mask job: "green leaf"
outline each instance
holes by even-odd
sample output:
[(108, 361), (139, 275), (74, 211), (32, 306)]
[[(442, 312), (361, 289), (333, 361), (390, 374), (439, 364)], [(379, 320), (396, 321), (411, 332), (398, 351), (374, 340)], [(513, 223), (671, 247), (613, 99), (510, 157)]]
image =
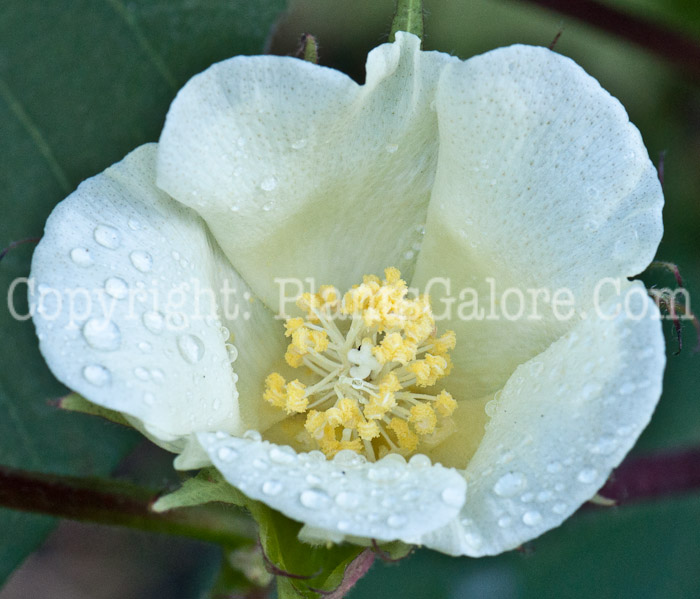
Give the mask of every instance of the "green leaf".
[(197, 476), (186, 481), (181, 488), (170, 494), (162, 497), (153, 505), (155, 511), (163, 511), (215, 501), (233, 504), (247, 509), (258, 524), (261, 544), (264, 555), (277, 577), (278, 597), (319, 597), (315, 589), (332, 592), (342, 584), (347, 568), (362, 551), (362, 547), (346, 544), (327, 547), (307, 544), (299, 541), (298, 534), (302, 526), (262, 503), (249, 498), (226, 482), (218, 471), (212, 468), (200, 471)]
[[(0, 250), (16, 240), (40, 236), (49, 211), (84, 178), (96, 174), (144, 142), (157, 140), (167, 109), (176, 92), (187, 79), (214, 62), (238, 54), (260, 54), (272, 24), (285, 6), (285, 0), (210, 0), (206, 2), (135, 0), (4, 0), (0, 22), (0, 180), (1, 195)], [(0, 463), (30, 470), (93, 476), (110, 472), (141, 436), (105, 421), (59, 410), (48, 401), (66, 394), (66, 389), (56, 382), (41, 358), (31, 322), (17, 322), (2, 305), (0, 319)], [(41, 542), (54, 523), (48, 518), (0, 510), (0, 585), (16, 565)], [(29, 274), (31, 247), (23, 245), (9, 253), (0, 264), (0, 297), (5, 298), (13, 279)], [(17, 310), (26, 312), (26, 287), (18, 287), (15, 296)]]
[(100, 417), (117, 424), (128, 427), (132, 426), (121, 413), (111, 410), (90, 402), (77, 393), (71, 393), (60, 399), (58, 403), (58, 407), (64, 410), (77, 412)]

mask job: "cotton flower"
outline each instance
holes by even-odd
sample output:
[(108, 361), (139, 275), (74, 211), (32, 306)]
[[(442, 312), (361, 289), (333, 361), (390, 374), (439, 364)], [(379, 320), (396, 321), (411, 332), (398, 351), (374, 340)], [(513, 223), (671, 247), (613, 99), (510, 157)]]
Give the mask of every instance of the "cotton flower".
[[(233, 486), (306, 525), (302, 532), (308, 540), (403, 540), (455, 555), (485, 556), (511, 549), (560, 524), (601, 487), (646, 425), (659, 398), (665, 358), (658, 311), (640, 283), (627, 280), (650, 264), (661, 237), (662, 192), (643, 143), (621, 105), (570, 60), (542, 48), (517, 46), (496, 50), (463, 62), (440, 52), (421, 52), (416, 36), (398, 33), (396, 43), (380, 45), (368, 56), (366, 84), (359, 86), (341, 73), (293, 59), (269, 56), (233, 58), (212, 67), (186, 84), (172, 105), (159, 144), (144, 146), (82, 185), (53, 211), (33, 260), (30, 299), (43, 355), (58, 378), (90, 401), (119, 412), (158, 444), (179, 453), (175, 466), (185, 469), (213, 463)], [(335, 330), (313, 311), (326, 302), (337, 310), (354, 302), (363, 309), (356, 328)], [(300, 299), (301, 310), (281, 302), (280, 281), (310, 278), (324, 288)], [(468, 317), (475, 302), (511, 313), (517, 309), (515, 289), (549, 289), (549, 297), (526, 292), (522, 317)], [(421, 291), (425, 318), (409, 304), (398, 278)], [(566, 301), (559, 288), (576, 297), (568, 319), (556, 316)], [(179, 300), (166, 307), (164, 298), (176, 289)], [(397, 315), (411, 319), (411, 327), (399, 327)]]

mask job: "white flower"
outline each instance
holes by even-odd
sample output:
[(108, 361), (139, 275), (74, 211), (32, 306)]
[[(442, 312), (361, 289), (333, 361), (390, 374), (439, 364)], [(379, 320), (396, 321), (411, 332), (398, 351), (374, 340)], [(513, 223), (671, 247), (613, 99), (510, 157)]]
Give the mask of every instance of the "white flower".
[[(599, 489), (645, 427), (659, 398), (665, 357), (658, 311), (639, 284), (626, 280), (649, 265), (661, 237), (661, 189), (643, 143), (621, 105), (570, 60), (540, 47), (512, 46), (462, 62), (443, 53), (420, 51), (417, 37), (398, 33), (396, 43), (379, 46), (368, 56), (366, 85), (359, 86), (343, 74), (294, 59), (269, 56), (232, 58), (191, 79), (173, 103), (159, 145), (144, 146), (81, 186), (54, 210), (34, 258), (31, 303), (43, 354), (58, 378), (92, 402), (120, 412), (158, 444), (181, 453), (175, 464), (183, 469), (212, 462), (234, 486), (303, 523), (308, 539), (371, 538), (419, 543), (450, 554), (483, 555), (509, 550), (559, 524)], [(492, 283), (501, 308), (513, 308), (505, 288), (571, 289), (579, 316), (559, 321), (551, 298), (539, 301), (535, 318), (461, 320), (453, 303), (453, 318), (437, 327), (456, 330), (453, 372), (441, 382), (460, 403), (453, 417), (455, 432), (426, 453), (407, 462), (395, 453), (373, 463), (348, 450), (327, 461), (319, 452), (299, 452), (301, 424), (262, 400), (265, 377), (273, 371), (294, 372), (283, 364), (286, 345), (277, 278), (310, 278), (343, 291), (392, 265), (415, 287), (422, 288), (434, 277), (448, 278), (453, 296), (470, 286), (486, 308)], [(197, 320), (196, 289), (184, 294), (182, 305), (168, 312), (162, 305), (168, 292), (193, 279), (216, 292), (217, 314)], [(355, 344), (352, 376), (377, 370), (372, 354)], [(73, 294), (79, 315), (64, 309), (76, 287), (100, 291), (101, 303)], [(430, 289), (435, 314), (450, 304), (444, 281)], [(238, 316), (223, 317), (225, 284), (234, 290)], [(594, 308), (596, 284), (607, 277), (614, 279), (598, 290), (604, 314)], [(605, 316), (626, 298), (628, 308), (614, 318)], [(525, 315), (532, 314), (535, 298), (527, 295)]]

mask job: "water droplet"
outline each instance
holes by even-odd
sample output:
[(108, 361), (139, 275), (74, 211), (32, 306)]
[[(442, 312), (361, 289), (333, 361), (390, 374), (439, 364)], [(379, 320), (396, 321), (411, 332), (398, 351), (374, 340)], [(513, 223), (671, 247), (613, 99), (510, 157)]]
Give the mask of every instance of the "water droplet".
[(567, 510), (567, 505), (564, 503), (560, 502), (553, 505), (551, 509), (556, 514), (560, 515), (564, 514)]
[(455, 507), (461, 507), (464, 502), (464, 494), (462, 490), (458, 488), (452, 487), (448, 487), (442, 491), (441, 496), (443, 502), (450, 506)]
[(542, 521), (542, 516), (540, 512), (535, 510), (531, 510), (524, 513), (522, 517), (523, 523), (529, 526), (534, 526), (538, 524)]
[(562, 464), (558, 461), (554, 461), (547, 464), (546, 469), (548, 473), (555, 474), (561, 472), (562, 468)]
[(113, 227), (106, 225), (98, 225), (94, 231), (94, 238), (97, 243), (109, 249), (116, 249), (120, 246), (121, 238), (118, 230)]
[(264, 212), (270, 212), (274, 207), (274, 203), (272, 202), (268, 202), (264, 204), (262, 208)]
[(426, 229), (425, 225), (424, 224), (420, 224), (415, 227), (416, 232), (420, 235), (425, 235)]
[(342, 520), (338, 521), (337, 526), (338, 530), (342, 532), (346, 532), (351, 529), (352, 525), (351, 522), (345, 520)]
[(142, 319), (143, 323), (147, 330), (154, 334), (158, 334), (162, 332), (164, 325), (165, 320), (163, 316), (160, 312), (154, 311), (148, 311), (143, 314)]
[(110, 383), (111, 379), (111, 375), (108, 369), (100, 365), (94, 365), (84, 366), (83, 375), (86, 380), (93, 385), (100, 387), (104, 386)]
[(79, 247), (71, 250), (70, 255), (73, 262), (77, 265), (83, 267), (87, 267), (93, 264), (93, 259), (88, 249)]
[(262, 438), (262, 435), (256, 430), (252, 429), (247, 431), (243, 434), (243, 438), (253, 442), (261, 442)]
[(191, 364), (196, 364), (203, 358), (205, 351), (205, 347), (201, 339), (194, 335), (187, 334), (183, 335), (180, 335), (177, 340), (177, 346), (182, 357)]
[(507, 497), (514, 495), (523, 489), (526, 485), (527, 481), (525, 476), (520, 473), (509, 472), (500, 478), (494, 485), (494, 491), (498, 496)]
[(303, 149), (307, 144), (307, 139), (303, 138), (301, 138), (291, 143), (291, 147), (296, 150)]
[(387, 152), (392, 154), (396, 152), (399, 148), (398, 144), (386, 144), (385, 149)]
[(227, 348), (228, 356), (228, 360), (232, 363), (236, 361), (238, 356), (238, 351), (236, 347), (233, 345), (229, 344), (225, 347)]
[(157, 369), (152, 369), (150, 372), (150, 376), (153, 381), (159, 384), (164, 382), (165, 378), (164, 372), (160, 369), (155, 368)]
[(234, 460), (238, 456), (238, 452), (232, 448), (224, 446), (225, 447), (220, 447), (217, 451), (217, 455), (218, 459), (224, 462), (230, 462)]
[(265, 494), (269, 496), (275, 496), (279, 494), (283, 489), (283, 485), (280, 481), (276, 480), (269, 480), (262, 483), (261, 491)]
[(534, 493), (530, 492), (528, 492), (523, 494), (520, 498), (520, 499), (523, 503), (527, 503), (531, 502), (534, 498)]
[(617, 442), (615, 438), (611, 436), (603, 436), (590, 448), (590, 452), (594, 454), (604, 455), (608, 455), (614, 452), (617, 447)]
[(151, 255), (147, 252), (142, 250), (135, 250), (130, 253), (130, 259), (132, 264), (138, 271), (143, 272), (148, 272), (151, 270), (153, 263), (153, 259)]
[(377, 482), (390, 482), (394, 481), (400, 477), (400, 471), (392, 467), (380, 466), (374, 466), (369, 469), (367, 473), (367, 477), (370, 481)]
[(319, 510), (320, 509), (325, 509), (330, 504), (330, 499), (324, 491), (310, 489), (302, 492), (299, 498), (302, 505), (307, 508)]
[(130, 229), (135, 231), (140, 229), (141, 225), (139, 221), (133, 218), (132, 218), (128, 220), (128, 225)]
[(150, 376), (149, 371), (142, 367), (136, 367), (134, 370), (134, 374), (137, 378), (141, 380), (146, 381), (150, 379)]
[(554, 496), (552, 492), (548, 490), (544, 490), (544, 491), (539, 492), (536, 497), (537, 502), (542, 503), (546, 502), (551, 500)]
[(287, 447), (283, 447), (273, 446), (269, 451), (269, 457), (272, 462), (283, 465), (287, 465), (293, 463), (296, 459), (296, 454), (293, 449)]
[(128, 293), (128, 286), (126, 282), (122, 279), (118, 277), (111, 277), (105, 281), (105, 292), (112, 297), (119, 300), (127, 297)]
[(465, 539), (466, 543), (472, 546), (473, 548), (478, 549), (482, 545), (483, 541), (480, 535), (470, 532), (465, 534)]
[[(317, 485), (321, 483), (321, 479), (317, 476), (313, 474), (308, 474), (305, 479), (308, 484), (311, 485)], [(325, 461), (325, 457), (324, 455), (324, 459)]]
[(276, 188), (278, 183), (276, 178), (273, 176), (269, 176), (262, 181), (260, 185), (261, 189), (268, 192), (272, 191)]
[(335, 498), (337, 505), (343, 508), (347, 509), (351, 509), (355, 508), (359, 505), (360, 501), (360, 497), (356, 494), (352, 492), (346, 492), (344, 491), (337, 494)]
[(425, 468), (430, 467), (432, 463), (429, 457), (425, 455), (421, 454), (416, 454), (409, 459), (409, 465), (415, 468)]
[(82, 329), (83, 335), (88, 344), (95, 349), (103, 351), (116, 351), (121, 346), (121, 334), (119, 328), (114, 322), (103, 319), (94, 318), (87, 321)]
[(153, 348), (151, 344), (147, 342), (139, 342), (138, 347), (139, 350), (143, 353), (149, 353), (151, 352)]
[(597, 470), (593, 468), (585, 468), (580, 471), (577, 477), (578, 481), (584, 484), (589, 484), (595, 481), (597, 477)]
[(414, 256), (414, 252), (410, 250), (404, 252), (403, 257), (407, 260), (411, 260)]
[(501, 516), (498, 520), (497, 522), (499, 527), (503, 528), (507, 528), (508, 527), (512, 524), (512, 520), (510, 516)]
[(405, 516), (398, 514), (391, 514), (387, 519), (387, 525), (393, 528), (398, 528), (404, 526), (408, 520)]

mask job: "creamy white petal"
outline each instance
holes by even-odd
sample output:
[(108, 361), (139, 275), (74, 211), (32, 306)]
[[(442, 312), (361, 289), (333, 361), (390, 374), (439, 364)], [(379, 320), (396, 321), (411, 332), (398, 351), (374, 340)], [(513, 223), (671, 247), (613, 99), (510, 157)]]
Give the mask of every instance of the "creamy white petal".
[[(483, 439), (465, 472), (468, 483), (467, 499), (459, 517), (424, 540), (425, 545), (453, 555), (490, 555), (514, 548), (558, 525), (595, 494), (633, 445), (648, 422), (660, 396), (665, 358), (665, 350), (658, 310), (641, 283), (624, 284), (630, 310), (626, 312), (624, 295), (612, 297), (604, 307), (606, 316), (587, 319), (537, 357), (518, 367), (503, 389)], [(625, 314), (643, 315), (643, 319), (635, 319)], [(618, 307), (623, 309), (614, 319)]]
[[(137, 428), (172, 451), (184, 447), (184, 436), (194, 431), (220, 429), (238, 432), (251, 425), (240, 421), (238, 393), (219, 319), (222, 304), (216, 290), (223, 279), (241, 295), (250, 292), (209, 237), (203, 222), (194, 212), (174, 201), (155, 186), (155, 144), (138, 148), (119, 163), (87, 181), (56, 207), (46, 223), (45, 235), (36, 250), (32, 265), (33, 292), (29, 297), (42, 352), (57, 378), (91, 401), (128, 415)], [(249, 308), (250, 317), (225, 320), (238, 346), (241, 388), (254, 389), (269, 364), (257, 364), (265, 353), (277, 355), (281, 326), (260, 302)]]
[[(364, 273), (381, 274), (387, 266), (396, 266), (410, 276), (420, 241), (438, 154), (436, 112), (430, 109), (443, 65), (456, 60), (443, 53), (419, 51), (419, 39), (409, 34), (397, 34), (397, 43), (381, 45), (368, 55), (366, 85), (360, 86), (339, 72), (295, 59), (272, 56), (238, 57), (216, 64), (190, 81), (179, 93), (169, 112), (159, 145), (157, 185), (202, 215), (232, 263), (264, 301), (277, 311), (280, 289), (273, 279), (315, 277), (316, 285), (332, 284), (343, 290), (360, 281)], [(294, 294), (297, 288), (290, 284), (285, 294)]]
[[(537, 354), (572, 325), (553, 318), (550, 302), (537, 295), (539, 321), (529, 319), (535, 303), (526, 289), (546, 288), (551, 295), (561, 288), (571, 289), (580, 308), (590, 307), (595, 284), (605, 276), (630, 276), (641, 272), (651, 262), (662, 235), (661, 213), (663, 198), (657, 175), (639, 134), (621, 104), (571, 60), (542, 48), (515, 45), (445, 67), (437, 92), (437, 111), (440, 134), (438, 167), (429, 212), (425, 243), (419, 259), (413, 284), (422, 287), (432, 277), (449, 277), (454, 296), (464, 287), (474, 287), (488, 318), (468, 322), (457, 319), (447, 325), (457, 330), (458, 346), (455, 352), (455, 387), (466, 390), (474, 398), (499, 389), (517, 365)], [(518, 312), (518, 295), (502, 296), (512, 286), (524, 292), (525, 317), (512, 321), (498, 316), (506, 303), (510, 314)], [(496, 318), (490, 321), (490, 276), (496, 289)], [(437, 286), (435, 300), (444, 295)]]
[(398, 455), (391, 455), (373, 463), (350, 451), (342, 451), (330, 461), (320, 452), (297, 453), (289, 447), (275, 445), (249, 434), (244, 438), (235, 438), (224, 434), (200, 433), (198, 438), (213, 463), (229, 482), (248, 496), (261, 501), (291, 518), (309, 524), (314, 530), (314, 538), (318, 539), (320, 530), (327, 530), (327, 540), (337, 539), (339, 535), (370, 538), (383, 541), (400, 540), (409, 543), (420, 543), (426, 534), (455, 518), (464, 501), (466, 486), (464, 479), (456, 470), (430, 464), (430, 460), (424, 456), (416, 456), (408, 463)]

